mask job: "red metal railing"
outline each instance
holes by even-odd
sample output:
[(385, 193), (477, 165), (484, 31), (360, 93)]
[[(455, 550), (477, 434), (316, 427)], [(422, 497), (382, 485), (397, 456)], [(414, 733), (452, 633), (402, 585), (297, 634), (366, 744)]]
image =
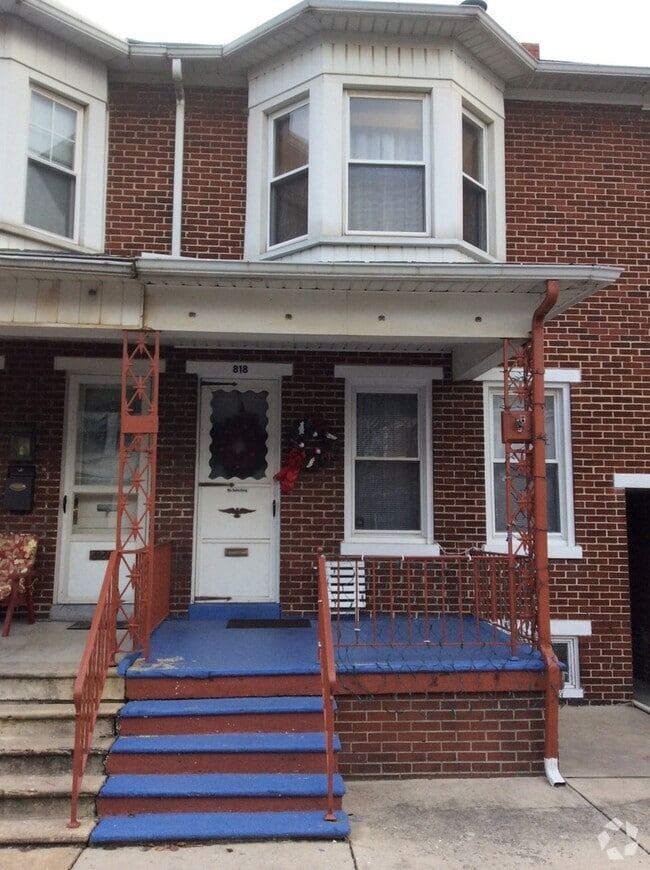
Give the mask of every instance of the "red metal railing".
[(327, 570), (325, 556), (321, 553), (318, 558), (318, 636), (325, 737), (326, 745), (327, 799), (327, 811), (324, 817), (326, 821), (336, 821), (333, 796), (333, 781), (336, 764), (334, 750), (334, 694), (336, 683), (336, 674), (330, 610), (329, 603)]
[(77, 676), (74, 686), (73, 696), (76, 714), (73, 766), (70, 828), (79, 828), (78, 811), (78, 799), (109, 666), (113, 660), (116, 647), (117, 615), (119, 607), (119, 581), (120, 557), (114, 550), (110, 557)]
[[(118, 642), (118, 615), (124, 612), (124, 604), (120, 598), (120, 571), (149, 577), (146, 562), (148, 555), (146, 549), (135, 553), (119, 554), (116, 550), (111, 553), (74, 686), (73, 697), (76, 712), (74, 745), (70, 827), (78, 827), (78, 800), (109, 667), (115, 663), (116, 652), (124, 646)], [(141, 584), (137, 581), (132, 581), (137, 593), (134, 600), (132, 618), (151, 633), (169, 614), (171, 575), (171, 542), (155, 545), (153, 557), (153, 589), (140, 592)], [(130, 633), (127, 624), (126, 637)]]
[[(412, 646), (436, 644), (442, 646), (500, 645), (509, 647), (513, 654), (520, 643), (537, 646), (537, 598), (532, 567), (528, 559), (481, 552), (455, 556), (411, 557), (337, 557), (327, 560), (326, 572), (334, 592), (331, 603), (334, 612), (334, 646)], [(341, 578), (346, 574), (355, 578), (346, 590)], [(349, 633), (352, 619), (354, 634)]]

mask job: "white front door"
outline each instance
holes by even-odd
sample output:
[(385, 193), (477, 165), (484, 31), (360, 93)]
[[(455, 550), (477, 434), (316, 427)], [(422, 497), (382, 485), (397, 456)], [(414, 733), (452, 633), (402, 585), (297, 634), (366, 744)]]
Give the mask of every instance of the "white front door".
[(72, 375), (69, 380), (66, 408), (64, 468), (57, 569), (57, 604), (96, 604), (105, 573), (110, 552), (115, 548), (116, 534), (121, 387), (119, 376), (101, 375)]
[(277, 487), (272, 478), (278, 468), (279, 448), (279, 383), (275, 381), (244, 381), (237, 383), (202, 384), (201, 388), (197, 488), (196, 552), (195, 559), (195, 600), (216, 600), (238, 602), (274, 602), (278, 600), (278, 518)]

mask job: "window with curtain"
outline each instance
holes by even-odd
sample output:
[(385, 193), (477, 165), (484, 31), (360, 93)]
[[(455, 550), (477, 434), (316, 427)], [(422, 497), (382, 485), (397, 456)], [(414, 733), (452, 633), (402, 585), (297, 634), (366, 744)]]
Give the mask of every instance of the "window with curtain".
[(359, 531), (418, 531), (422, 530), (421, 507), (421, 466), (418, 397), (416, 393), (359, 392), (356, 396), (356, 446), (354, 462), (354, 528)]
[(309, 106), (304, 104), (280, 115), (272, 120), (272, 175), (270, 189), (270, 244), (274, 245), (307, 235), (308, 225), (309, 128)]
[(28, 145), (25, 223), (32, 226), (60, 236), (73, 238), (77, 167), (77, 133), (80, 113), (78, 109), (37, 91), (31, 93), (30, 121)]
[(424, 102), (422, 98), (363, 96), (349, 96), (348, 230), (372, 232), (424, 232), (426, 228), (426, 172), (424, 142)]
[(465, 115), (462, 124), (463, 200), (463, 239), (478, 248), (487, 251), (487, 196), (485, 184), (484, 150), (485, 146), (484, 128)]

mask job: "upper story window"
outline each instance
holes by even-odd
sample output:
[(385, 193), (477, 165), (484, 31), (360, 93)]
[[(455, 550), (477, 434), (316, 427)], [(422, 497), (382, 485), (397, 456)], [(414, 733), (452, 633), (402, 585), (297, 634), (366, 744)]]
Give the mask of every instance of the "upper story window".
[(426, 175), (424, 129), (424, 100), (418, 97), (368, 96), (350, 95), (349, 102), (348, 225), (349, 231), (405, 233), (423, 233), (426, 229)]
[(307, 235), (308, 226), (309, 148), (309, 106), (304, 104), (274, 118), (272, 124), (272, 166), (270, 188), (269, 242), (271, 246)]
[(485, 131), (483, 126), (464, 113), (462, 124), (463, 200), (463, 240), (483, 250), (487, 250), (487, 198), (485, 164)]
[(27, 167), (25, 214), (26, 224), (57, 235), (72, 238), (75, 231), (75, 211), (78, 165), (78, 133), (81, 113), (77, 107), (33, 90), (31, 96)]

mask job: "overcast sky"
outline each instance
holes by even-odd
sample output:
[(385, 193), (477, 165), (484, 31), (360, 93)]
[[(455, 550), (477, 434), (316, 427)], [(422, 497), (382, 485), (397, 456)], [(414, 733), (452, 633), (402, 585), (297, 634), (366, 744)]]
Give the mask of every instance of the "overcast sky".
[[(650, 66), (650, 5), (647, 0), (617, 0), (607, 3), (596, 0), (488, 0), (488, 14), (512, 36), (519, 41), (541, 43), (541, 58), (629, 66)], [(225, 44), (260, 25), (294, 5), (290, 0), (180, 0), (66, 0), (64, 5), (118, 36), (153, 42), (190, 42), (210, 44)]]

